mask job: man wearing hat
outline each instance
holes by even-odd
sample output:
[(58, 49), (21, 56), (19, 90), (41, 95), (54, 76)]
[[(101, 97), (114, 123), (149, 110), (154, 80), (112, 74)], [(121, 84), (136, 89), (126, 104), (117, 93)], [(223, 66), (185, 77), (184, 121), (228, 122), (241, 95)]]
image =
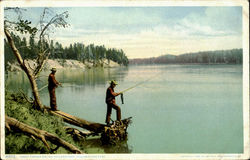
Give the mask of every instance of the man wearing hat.
[(122, 93), (116, 93), (115, 94), (114, 89), (117, 84), (118, 83), (114, 80), (112, 80), (111, 82), (110, 80), (110, 85), (107, 89), (106, 94), (107, 112), (106, 117), (106, 123), (109, 124), (110, 122), (111, 115), (112, 111), (112, 108), (116, 110), (117, 120), (120, 121), (121, 121), (121, 111), (120, 107), (116, 104), (115, 100), (115, 97), (121, 94)]
[(57, 86), (62, 84), (58, 82), (57, 82), (55, 78), (56, 68), (52, 68), (48, 78), (48, 87), (50, 98), (50, 104), (51, 110), (56, 111), (57, 109), (56, 98), (55, 91), (56, 87), (59, 87)]

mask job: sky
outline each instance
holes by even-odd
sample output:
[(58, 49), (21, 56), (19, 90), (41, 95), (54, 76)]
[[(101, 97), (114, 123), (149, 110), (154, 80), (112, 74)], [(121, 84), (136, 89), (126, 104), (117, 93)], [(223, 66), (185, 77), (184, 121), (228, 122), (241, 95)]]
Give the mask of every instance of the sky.
[[(60, 42), (64, 46), (69, 46), (70, 43), (79, 42), (86, 45), (91, 44), (100, 45), (104, 45), (109, 48), (123, 49), (128, 58), (141, 58), (154, 57), (166, 54), (171, 54), (176, 55), (193, 52), (239, 48), (242, 48), (242, 8), (237, 6), (219, 7), (205, 7), (166, 6), (162, 7), (80, 7), (68, 8), (64, 7), (58, 8), (49, 8), (54, 11), (52, 14), (68, 11), (69, 17), (65, 20), (71, 25), (66, 28), (57, 28), (51, 36), (53, 40)], [(22, 14), (23, 18), (30, 19), (34, 25), (38, 22), (41, 14), (44, 8), (34, 7), (28, 7)]]

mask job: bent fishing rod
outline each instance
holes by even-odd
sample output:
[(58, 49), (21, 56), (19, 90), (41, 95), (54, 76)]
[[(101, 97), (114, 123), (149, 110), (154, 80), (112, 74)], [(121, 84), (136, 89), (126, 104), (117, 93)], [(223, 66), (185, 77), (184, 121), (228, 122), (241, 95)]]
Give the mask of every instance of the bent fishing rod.
[(123, 93), (124, 93), (139, 86), (142, 85), (142, 84), (147, 82), (153, 79), (154, 78), (155, 78), (161, 74), (157, 74), (153, 76), (144, 81), (138, 83), (133, 86), (130, 87), (126, 89), (121, 92), (120, 92), (122, 104), (124, 104), (124, 102)]

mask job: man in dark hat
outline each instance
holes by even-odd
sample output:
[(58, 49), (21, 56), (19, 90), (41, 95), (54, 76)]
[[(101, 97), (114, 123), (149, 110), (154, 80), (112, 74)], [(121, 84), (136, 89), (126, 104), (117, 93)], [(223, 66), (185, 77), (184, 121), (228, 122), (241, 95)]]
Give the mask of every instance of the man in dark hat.
[(121, 121), (121, 111), (120, 107), (116, 104), (115, 100), (115, 97), (121, 94), (122, 93), (116, 93), (115, 94), (114, 89), (117, 84), (118, 83), (114, 80), (112, 80), (111, 82), (110, 80), (110, 85), (107, 89), (106, 94), (107, 112), (106, 117), (106, 123), (109, 124), (110, 122), (111, 115), (112, 111), (112, 108), (116, 110), (117, 120), (120, 121)]
[(55, 78), (56, 68), (52, 68), (48, 78), (48, 87), (50, 98), (50, 104), (51, 110), (56, 111), (57, 109), (56, 99), (55, 90), (58, 86), (59, 85), (61, 85), (61, 83), (57, 82)]

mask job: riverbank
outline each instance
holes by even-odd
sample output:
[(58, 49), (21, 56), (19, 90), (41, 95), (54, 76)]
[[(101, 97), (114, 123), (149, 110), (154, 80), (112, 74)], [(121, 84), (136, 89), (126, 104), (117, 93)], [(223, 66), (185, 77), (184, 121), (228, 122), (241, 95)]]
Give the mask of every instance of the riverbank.
[[(65, 130), (65, 125), (61, 118), (59, 118), (50, 114), (46, 114), (34, 109), (31, 104), (27, 102), (23, 96), (19, 93), (15, 93), (5, 92), (5, 112), (8, 116), (16, 119), (21, 122), (41, 130), (44, 130), (55, 135), (60, 138), (77, 147), (84, 151), (84, 147), (81, 143), (74, 140), (73, 137), (68, 135)], [(33, 137), (25, 135), (14, 130), (10, 130), (6, 129), (5, 132), (5, 148), (6, 148), (5, 152), (8, 154), (47, 154), (51, 153), (48, 149), (42, 142), (38, 140), (34, 140)], [(62, 147), (59, 147), (56, 151), (52, 152), (55, 154), (67, 154), (72, 153)], [(47, 140), (47, 142), (53, 149), (57, 147)]]
[[(88, 154), (91, 153), (99, 154), (110, 153), (131, 153), (131, 151), (128, 147), (126, 140), (120, 142), (115, 145), (103, 145), (102, 141), (100, 140), (100, 136), (96, 135), (89, 136), (85, 137), (78, 137), (76, 132), (67, 129), (69, 126), (64, 123), (62, 119), (49, 113), (43, 113), (40, 111), (34, 109), (30, 103), (26, 101), (26, 100), (21, 93), (11, 92), (5, 92), (5, 101), (6, 99), (5, 111), (7, 116), (15, 119), (25, 124), (38, 129), (48, 132), (69, 143), (73, 145), (79, 149), (83, 152)], [(10, 129), (6, 128), (5, 133), (5, 150), (6, 154), (73, 154), (67, 150), (63, 147), (59, 147), (57, 150), (57, 146), (48, 140), (47, 142), (52, 150), (49, 150), (43, 142), (29, 135), (26, 135), (14, 129), (8, 130)], [(84, 132), (81, 128), (80, 130)]]
[[(77, 60), (73, 60), (55, 59), (49, 59), (45, 62), (43, 70), (49, 70), (54, 67), (58, 69), (86, 69), (96, 67), (100, 67), (109, 68), (118, 67), (121, 66), (117, 63), (111, 60), (109, 61), (106, 59), (100, 60), (94, 63), (95, 62), (82, 62)], [(13, 72), (17, 72), (22, 70), (20, 66), (17, 62), (12, 63), (8, 62), (6, 65), (6, 70), (9, 71)], [(28, 64), (28, 66), (31, 66), (31, 68), (35, 68), (36, 64), (35, 60), (33, 60), (29, 59), (24, 62)]]

